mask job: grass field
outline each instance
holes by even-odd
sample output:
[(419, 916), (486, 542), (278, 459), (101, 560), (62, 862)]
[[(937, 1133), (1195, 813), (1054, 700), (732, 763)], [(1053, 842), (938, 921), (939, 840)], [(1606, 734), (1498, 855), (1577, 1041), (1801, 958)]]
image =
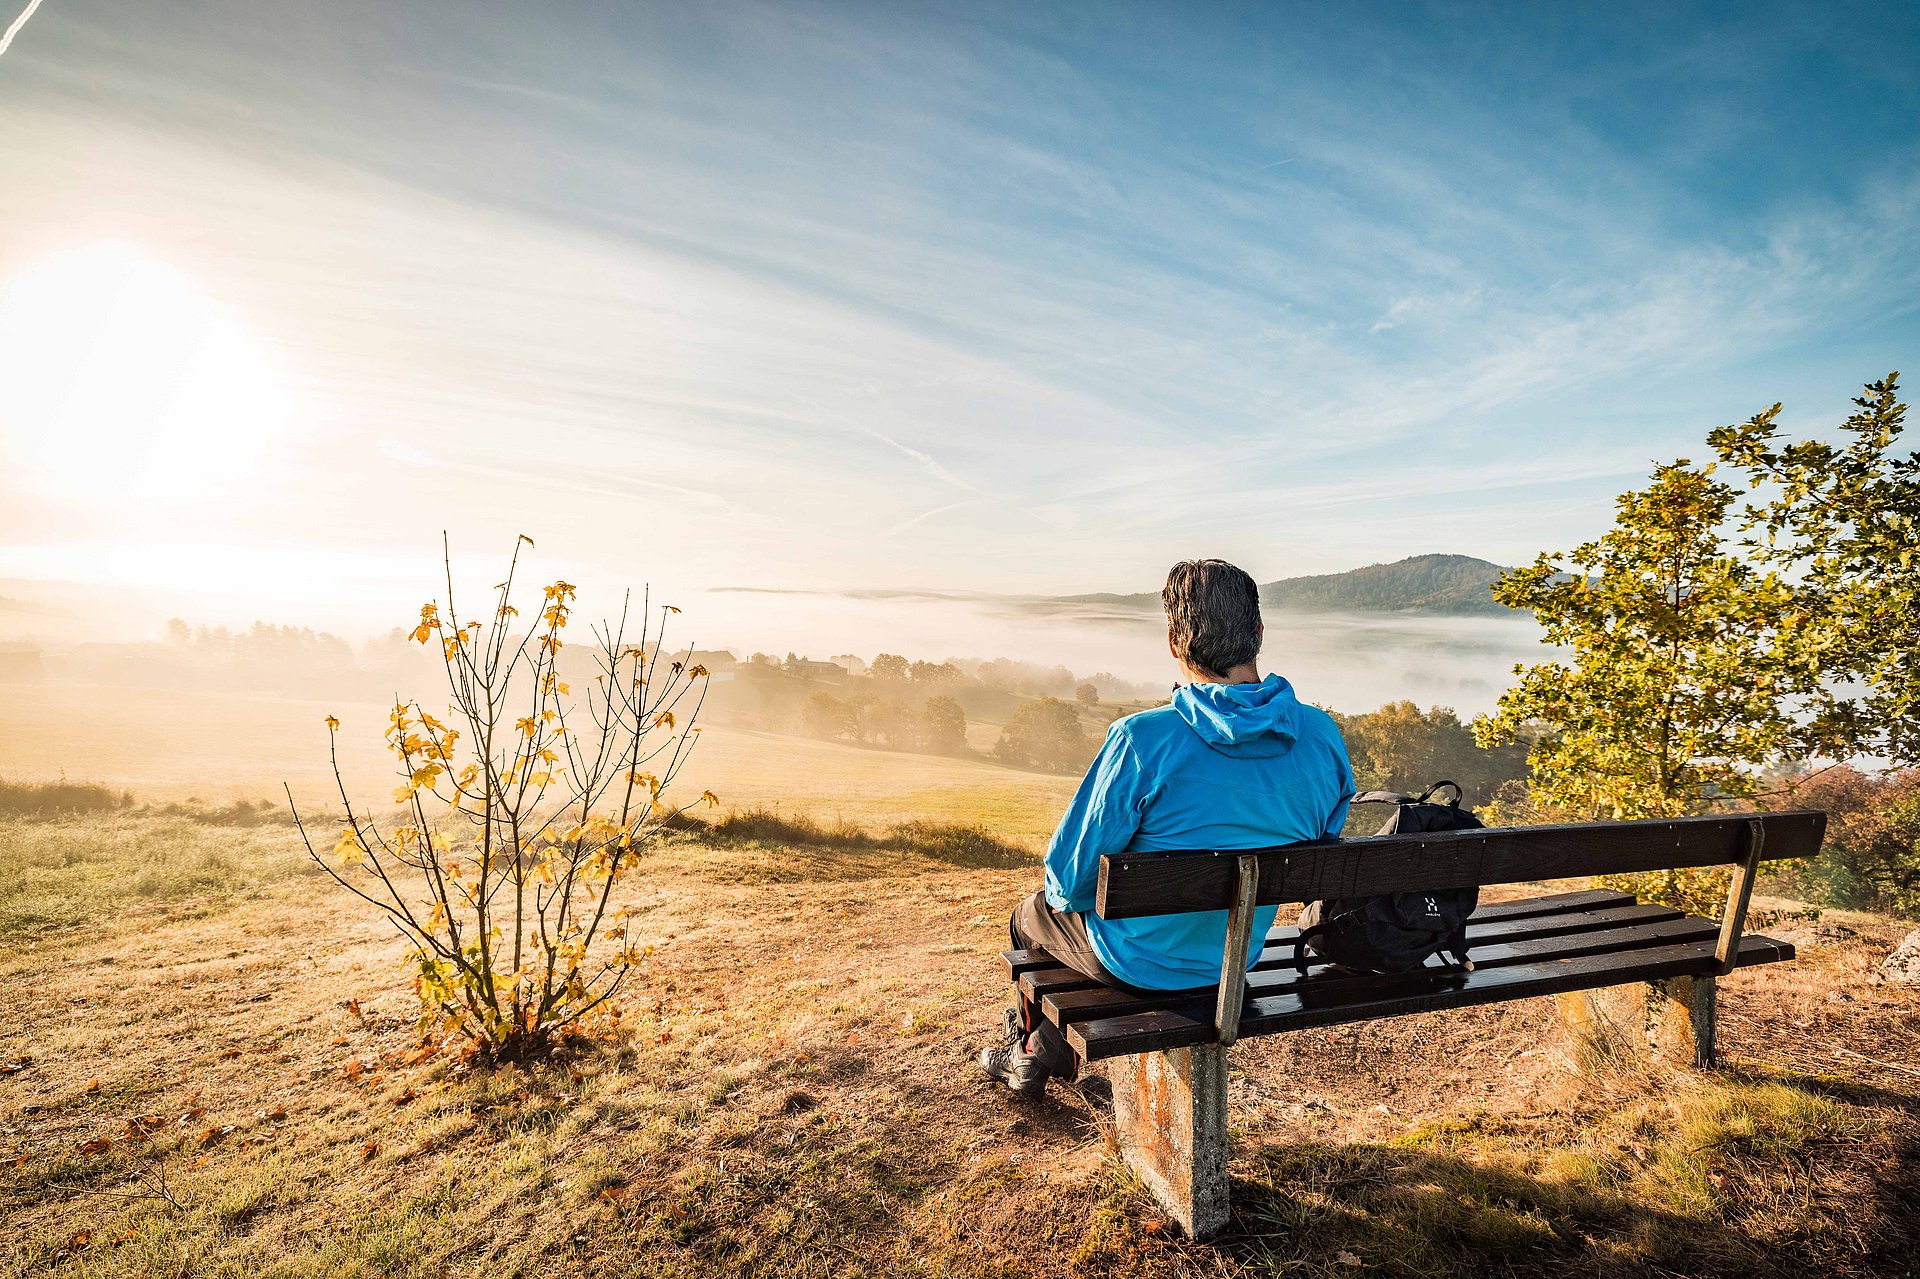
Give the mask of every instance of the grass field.
[[(130, 790), (147, 800), (226, 804), (238, 799), (282, 801), (285, 782), (302, 803), (337, 808), (328, 766), (325, 715), (339, 716), (342, 769), (358, 792), (383, 793), (394, 785), (380, 735), (387, 722), (389, 706), (305, 701), (248, 694), (212, 695), (155, 689), (51, 684), (0, 687), (0, 778), (42, 780), (60, 775)], [(936, 820), (979, 821), (1017, 840), (1044, 840), (1077, 779), (1002, 767), (994, 762), (878, 750), (715, 725), (704, 729), (680, 787), (689, 798), (711, 787), (730, 806), (784, 808), (821, 818), (887, 822), (908, 813)]]
[[(1097, 1073), (1022, 1105), (977, 1074), (971, 1059), (1000, 1016), (1006, 912), (1036, 881), (1035, 853), (1071, 781), (987, 765), (716, 731), (705, 765), (728, 800), (857, 823), (865, 834), (782, 837), (779, 815), (674, 836), (637, 884), (635, 934), (657, 951), (623, 1001), (625, 1031), (546, 1066), (475, 1070), (418, 1051), (401, 943), (383, 921), (306, 864), (288, 827), (265, 813), (172, 808), (159, 801), (259, 796), (282, 769), (309, 786), (320, 713), (378, 728), (378, 709), (150, 700), (114, 719), (115, 704), (25, 706), (8, 692), (0, 773), (36, 758), (135, 791), (140, 803), (83, 816), (0, 818), (0, 1274), (96, 1276), (863, 1275), (1093, 1276), (1906, 1275), (1920, 1238), (1920, 1000), (1870, 980), (1870, 966), (1906, 926), (1866, 916), (1824, 915), (1796, 963), (1743, 971), (1722, 983), (1723, 1072), (1579, 1074), (1550, 999), (1256, 1039), (1234, 1049), (1230, 1093), (1236, 1218), (1220, 1240), (1183, 1242), (1110, 1155), (1108, 1094)], [(948, 838), (940, 821), (985, 822), (996, 838)], [(15, 728), (38, 724), (38, 743), (22, 749)], [(145, 759), (176, 735), (177, 757)]]

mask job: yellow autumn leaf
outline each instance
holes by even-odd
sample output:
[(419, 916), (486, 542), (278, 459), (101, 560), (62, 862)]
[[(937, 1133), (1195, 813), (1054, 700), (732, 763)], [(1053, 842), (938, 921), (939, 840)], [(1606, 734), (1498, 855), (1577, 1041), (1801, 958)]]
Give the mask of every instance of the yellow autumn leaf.
[(653, 722), (656, 727), (663, 726), (671, 730), (676, 724), (676, 719), (671, 711), (662, 711), (655, 718)]
[(364, 862), (365, 851), (356, 830), (349, 825), (343, 827), (333, 852), (343, 866), (350, 866)]
[(337, 731), (340, 725), (340, 721), (334, 716), (330, 714), (325, 717), (325, 722), (330, 731)]
[(701, 793), (700, 800), (704, 802), (711, 808), (718, 808), (720, 805), (720, 801), (717, 795), (709, 789)]

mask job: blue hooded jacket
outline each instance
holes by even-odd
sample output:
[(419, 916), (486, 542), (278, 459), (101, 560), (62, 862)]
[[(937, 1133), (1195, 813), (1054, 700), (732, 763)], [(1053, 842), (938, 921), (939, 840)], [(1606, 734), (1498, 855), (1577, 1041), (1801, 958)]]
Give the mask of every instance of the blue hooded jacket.
[[(1260, 684), (1191, 684), (1177, 691), (1171, 703), (1115, 721), (1051, 841), (1045, 859), (1047, 901), (1058, 911), (1083, 912), (1093, 948), (1110, 973), (1136, 988), (1176, 990), (1216, 984), (1220, 978), (1227, 912), (1223, 910), (1108, 921), (1093, 913), (1101, 855), (1129, 851), (1256, 848), (1338, 836), (1355, 788), (1341, 732), (1325, 712), (1299, 702), (1286, 679), (1270, 674)], [(1263, 907), (1255, 915), (1256, 939), (1271, 929), (1278, 907)]]

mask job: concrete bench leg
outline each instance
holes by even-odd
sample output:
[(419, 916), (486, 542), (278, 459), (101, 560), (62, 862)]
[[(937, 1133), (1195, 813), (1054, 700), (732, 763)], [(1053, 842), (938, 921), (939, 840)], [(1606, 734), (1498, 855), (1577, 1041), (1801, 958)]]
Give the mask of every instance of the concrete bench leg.
[(1114, 1061), (1109, 1068), (1120, 1148), (1129, 1165), (1151, 1190), (1160, 1204), (1191, 1238), (1207, 1238), (1225, 1225), (1229, 1217), (1226, 1112), (1226, 1051), (1214, 1045), (1135, 1055)]
[(1572, 1033), (1582, 1061), (1608, 1058), (1624, 1053), (1676, 1065), (1709, 1068), (1715, 1064), (1716, 979), (1711, 976), (1669, 978), (1653, 982), (1565, 993), (1556, 997), (1563, 1018)]

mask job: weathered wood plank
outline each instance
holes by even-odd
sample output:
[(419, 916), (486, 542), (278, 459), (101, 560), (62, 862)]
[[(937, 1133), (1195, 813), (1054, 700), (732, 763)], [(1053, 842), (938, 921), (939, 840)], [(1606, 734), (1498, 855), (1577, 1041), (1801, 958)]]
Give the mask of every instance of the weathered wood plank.
[[(1481, 904), (1470, 919), (1476, 922), (1485, 922), (1497, 919), (1522, 918), (1597, 908), (1602, 906), (1632, 904), (1633, 895), (1613, 890), (1580, 890), (1500, 902)], [(1023, 973), (1034, 969), (1058, 966), (1058, 961), (1042, 948), (1002, 951), (1002, 958), (1008, 965), (1011, 978), (1016, 979)], [(1280, 945), (1290, 945), (1297, 937), (1297, 928), (1289, 924), (1277, 926), (1267, 934), (1264, 944), (1269, 951)]]
[[(1702, 940), (1612, 955), (1555, 959), (1475, 971), (1457, 984), (1421, 990), (1404, 978), (1364, 978), (1327, 984), (1324, 997), (1310, 981), (1288, 991), (1251, 1001), (1241, 1019), (1241, 1037), (1462, 1007), (1610, 985), (1712, 973), (1716, 965), (1714, 940)], [(1208, 1009), (1197, 1010), (1173, 1010), (1139, 1013), (1068, 1024), (1066, 1034), (1087, 1061), (1211, 1042), (1214, 1031)], [(1763, 936), (1748, 936), (1741, 941), (1735, 960), (1741, 966), (1792, 959), (1793, 946)]]
[[(1505, 918), (1482, 922), (1477, 917), (1470, 920), (1466, 929), (1470, 956), (1477, 955), (1480, 945), (1570, 934), (1678, 918), (1682, 913), (1673, 908), (1650, 903), (1628, 905), (1530, 918)], [(1051, 993), (1072, 989), (1100, 988), (1102, 984), (1071, 968), (1058, 964), (1026, 970), (1017, 980), (1029, 999), (1042, 999)], [(1291, 944), (1269, 947), (1255, 967), (1254, 972), (1294, 969), (1294, 948)]]
[(1260, 860), (1258, 904), (1269, 905), (1337, 897), (1734, 863), (1745, 854), (1750, 821), (1763, 823), (1768, 856), (1784, 858), (1817, 854), (1826, 825), (1824, 812), (1791, 812), (1386, 835), (1258, 850), (1116, 853), (1102, 857), (1096, 909), (1103, 918), (1114, 919), (1227, 908), (1231, 904), (1237, 857), (1252, 854)]
[[(1503, 967), (1555, 958), (1609, 954), (1716, 937), (1714, 922), (1696, 917), (1683, 916), (1624, 927), (1490, 944), (1472, 951), (1476, 969)], [(1060, 1025), (1139, 1012), (1204, 1008), (1204, 992), (1175, 992), (1141, 997), (1101, 985), (1051, 991), (1041, 1001), (1046, 1017)], [(1323, 987), (1334, 981), (1365, 982), (1363, 975), (1336, 976), (1321, 966), (1305, 978), (1290, 968), (1250, 974), (1246, 992), (1247, 1001), (1289, 991), (1304, 979)], [(1356, 992), (1365, 992), (1366, 985), (1355, 985)]]

